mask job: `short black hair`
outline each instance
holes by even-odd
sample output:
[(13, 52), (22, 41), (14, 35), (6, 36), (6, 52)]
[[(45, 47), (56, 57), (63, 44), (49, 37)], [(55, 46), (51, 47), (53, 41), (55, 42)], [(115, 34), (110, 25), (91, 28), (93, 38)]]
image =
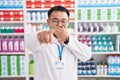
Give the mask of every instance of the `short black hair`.
[(64, 8), (66, 7), (60, 6), (56, 6), (52, 7), (49, 11), (48, 9), (48, 18), (50, 18), (50, 15), (53, 13), (51, 12), (58, 11), (66, 12), (66, 13), (68, 16), (69, 18), (70, 14), (68, 10), (69, 9)]

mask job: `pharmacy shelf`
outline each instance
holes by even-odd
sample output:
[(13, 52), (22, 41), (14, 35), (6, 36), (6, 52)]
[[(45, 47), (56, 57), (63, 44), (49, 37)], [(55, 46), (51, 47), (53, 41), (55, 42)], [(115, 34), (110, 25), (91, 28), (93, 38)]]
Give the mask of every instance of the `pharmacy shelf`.
[(8, 8), (10, 9), (6, 8), (2, 9), (4, 8), (0, 8), (0, 10), (4, 11), (11, 10), (13, 11), (18, 10), (24, 10), (21, 8)]
[(88, 78), (86, 77), (91, 78), (99, 78), (97, 77), (104, 78), (102, 77), (107, 78), (120, 78), (120, 76), (110, 75), (78, 75), (78, 78), (83, 78), (81, 77), (86, 78), (84, 77)]
[(0, 52), (0, 55), (24, 55), (26, 53), (24, 52)]
[(106, 6), (102, 7), (95, 7), (91, 6), (93, 7), (77, 7), (77, 9), (84, 9), (82, 8), (87, 9), (103, 9), (101, 8), (105, 9), (106, 7), (106, 9), (113, 8), (120, 8), (119, 6), (111, 6), (107, 7), (109, 6), (104, 7)]
[(97, 23), (106, 23), (109, 22), (107, 23), (116, 22), (120, 22), (120, 20), (78, 20), (78, 22), (83, 23), (92, 23), (90, 22)]
[[(26, 23), (31, 23), (40, 24), (44, 23), (47, 24), (47, 20), (43, 21), (29, 21)], [(70, 23), (74, 23), (74, 20), (70, 20)]]
[[(37, 10), (42, 11), (47, 11), (51, 8), (26, 8), (27, 11), (37, 11), (35, 10), (39, 11)], [(68, 8), (68, 10), (76, 10), (73, 8)]]
[(79, 32), (76, 34), (81, 35), (111, 35), (114, 34), (112, 35), (116, 34), (120, 34), (120, 32)]
[(0, 33), (0, 35), (4, 35), (2, 36), (7, 35), (19, 35), (20, 36), (25, 34), (23, 33)]
[(25, 76), (21, 76), (17, 75), (19, 76), (0, 76), (0, 78), (18, 78), (27, 77)]
[(107, 54), (120, 54), (120, 52), (114, 51), (116, 52), (91, 52), (94, 54), (100, 54), (98, 55)]
[(7, 23), (5, 24), (10, 23), (24, 23), (24, 21), (0, 21), (0, 23)]
[(29, 77), (34, 77), (34, 75), (29, 75)]
[(40, 24), (45, 23), (47, 24), (47, 21), (29, 21), (31, 22), (28, 21), (27, 23), (33, 23), (37, 24), (42, 23)]

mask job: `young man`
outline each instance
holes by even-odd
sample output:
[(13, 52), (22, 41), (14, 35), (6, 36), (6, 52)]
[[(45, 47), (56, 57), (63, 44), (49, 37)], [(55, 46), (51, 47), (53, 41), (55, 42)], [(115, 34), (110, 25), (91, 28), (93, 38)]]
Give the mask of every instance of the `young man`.
[[(80, 59), (81, 61), (85, 61), (91, 58), (92, 53), (89, 47), (79, 42), (76, 38), (77, 37), (73, 37), (68, 34), (67, 29), (69, 21), (69, 11), (65, 8), (61, 6), (54, 6), (56, 7), (52, 7), (48, 12), (48, 18), (47, 22), (50, 28), (50, 30), (39, 32), (38, 31), (37, 35), (31, 34), (30, 36), (26, 36), (28, 37), (27, 44), (28, 49), (30, 49), (34, 54), (34, 63), (35, 67), (34, 74), (34, 79), (37, 80), (77, 80), (77, 60)], [(43, 47), (42, 44), (46, 44), (47, 45)]]

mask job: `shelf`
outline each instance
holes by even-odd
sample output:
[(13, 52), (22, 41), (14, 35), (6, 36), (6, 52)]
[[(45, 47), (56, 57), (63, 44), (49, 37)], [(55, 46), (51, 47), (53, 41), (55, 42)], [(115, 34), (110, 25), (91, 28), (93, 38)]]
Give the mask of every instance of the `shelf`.
[(24, 21), (0, 21), (0, 23), (24, 23)]
[(93, 22), (97, 23), (96, 22), (102, 23), (111, 22), (120, 22), (120, 20), (78, 20), (78, 22), (84, 22), (85, 23), (90, 22), (88, 23)]
[(7, 35), (19, 35), (20, 36), (25, 34), (23, 33), (0, 33), (0, 35), (4, 35), (2, 36)]
[[(47, 24), (47, 20), (43, 21), (29, 21), (26, 23), (32, 23), (39, 24), (42, 23), (40, 24), (45, 23)], [(70, 20), (69, 23), (74, 23), (75, 21), (74, 20)]]
[[(94, 78), (101, 77), (101, 78), (104, 77), (108, 78), (106, 77), (111, 78), (120, 78), (120, 76), (116, 76), (104, 75), (78, 75), (78, 78), (80, 78), (84, 77), (82, 78), (89, 77), (87, 78), (92, 77)], [(29, 77), (34, 77), (34, 75), (29, 75)]]
[(116, 52), (118, 51), (114, 52), (91, 52), (94, 54), (101, 54), (99, 55), (106, 54), (120, 54), (120, 52)]
[(16, 10), (23, 10), (23, 8), (3, 8), (5, 9), (1, 8), (0, 9), (0, 10), (4, 11), (9, 10), (15, 11)]
[(23, 77), (27, 77), (25, 76), (0, 76), (0, 78), (18, 78), (21, 77), (19, 78)]
[(29, 75), (29, 77), (34, 77), (34, 75)]
[[(37, 11), (35, 10), (39, 11), (37, 10), (42, 11), (47, 11), (51, 8), (26, 8), (27, 11)], [(74, 8), (66, 8), (69, 10), (74, 10)]]
[(102, 9), (103, 7), (103, 9), (116, 8), (120, 8), (119, 6), (111, 6), (107, 7), (109, 6), (104, 7), (106, 6), (102, 7), (96, 7), (90, 6), (92, 7), (77, 7), (77, 9)]
[(78, 35), (81, 35), (79, 34), (84, 35), (107, 35), (116, 34), (120, 34), (120, 32), (78, 32)]
[(0, 52), (0, 55), (24, 55), (26, 53), (24, 52)]
[(31, 21), (26, 23), (36, 23), (37, 24), (42, 23), (46, 23), (47, 25), (47, 20), (45, 21)]
[(120, 76), (116, 76), (112, 75), (113, 76), (107, 75), (78, 75), (78, 79), (80, 77), (86, 78), (84, 77), (89, 77), (87, 78), (91, 77), (95, 78), (99, 77), (103, 78), (101, 77), (108, 78), (120, 78)]

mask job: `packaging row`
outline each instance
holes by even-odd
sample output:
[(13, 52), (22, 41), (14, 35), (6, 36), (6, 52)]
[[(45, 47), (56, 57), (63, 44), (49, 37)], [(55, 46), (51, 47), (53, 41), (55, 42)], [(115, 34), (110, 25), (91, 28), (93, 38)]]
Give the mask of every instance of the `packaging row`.
[(0, 52), (24, 52), (25, 50), (24, 36), (1, 36), (0, 34)]
[(0, 56), (0, 76), (25, 76), (25, 56), (21, 56), (17, 55), (19, 56)]

